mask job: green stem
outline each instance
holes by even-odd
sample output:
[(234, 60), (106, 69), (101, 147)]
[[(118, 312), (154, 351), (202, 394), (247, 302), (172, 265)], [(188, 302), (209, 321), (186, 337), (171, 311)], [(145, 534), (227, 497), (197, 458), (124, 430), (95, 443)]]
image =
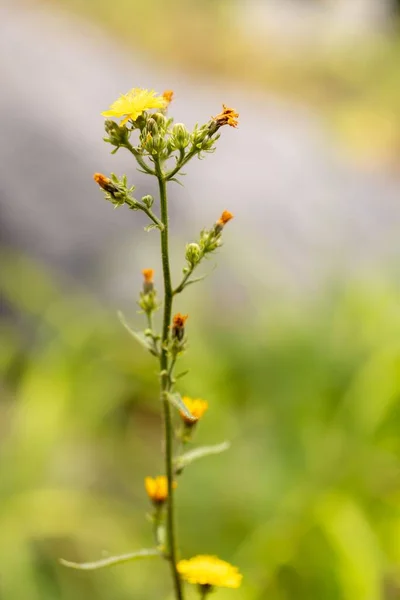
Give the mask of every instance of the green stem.
[(154, 222), (157, 227), (161, 230), (165, 227), (164, 226), (163, 224), (151, 210), (141, 203), (137, 203), (140, 205), (140, 210), (141, 210)]
[(180, 159), (175, 167), (169, 172), (164, 176), (167, 181), (173, 178), (180, 170), (198, 151), (197, 149), (191, 149), (186, 155), (185, 157)]
[(126, 146), (126, 147), (134, 156), (138, 163), (147, 174), (152, 175), (156, 175), (155, 171), (152, 170), (146, 163), (143, 159), (140, 153), (128, 142)]
[(180, 576), (176, 569), (177, 561), (174, 506), (173, 473), (173, 431), (171, 409), (167, 396), (170, 389), (169, 365), (168, 350), (169, 330), (171, 321), (173, 294), (169, 262), (168, 211), (166, 180), (159, 163), (156, 161), (156, 171), (159, 185), (161, 212), (161, 219), (163, 226), (161, 233), (161, 241), (162, 263), (164, 283), (164, 309), (160, 361), (161, 383), (161, 399), (163, 403), (165, 435), (165, 467), (168, 483), (167, 514), (168, 554), (174, 586), (176, 600), (183, 600), (183, 594)]
[(201, 586), (200, 587), (200, 600), (205, 600), (211, 591), (211, 586), (207, 586), (203, 585)]
[(173, 295), (175, 295), (181, 293), (185, 287), (186, 284), (189, 278), (192, 274), (194, 270), (197, 265), (194, 265), (196, 266), (191, 267), (187, 273), (184, 276), (180, 284), (173, 291)]
[(151, 332), (151, 337), (153, 344), (153, 349), (155, 353), (156, 356), (159, 356), (159, 352), (158, 348), (157, 337), (154, 333), (153, 328), (153, 321), (152, 312), (147, 312), (146, 315), (147, 316), (148, 328)]

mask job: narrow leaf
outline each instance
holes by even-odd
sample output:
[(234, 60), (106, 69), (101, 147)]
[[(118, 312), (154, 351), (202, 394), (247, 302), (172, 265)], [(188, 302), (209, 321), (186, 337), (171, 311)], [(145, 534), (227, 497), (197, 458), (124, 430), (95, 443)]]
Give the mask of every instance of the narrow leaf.
[(122, 312), (118, 310), (118, 317), (121, 323), (131, 336), (141, 345), (153, 355), (158, 356), (153, 347), (151, 340), (142, 332), (136, 332), (131, 329), (126, 320)]
[(138, 551), (116, 556), (109, 557), (92, 562), (81, 563), (77, 563), (61, 559), (58, 561), (64, 566), (80, 570), (93, 570), (110, 567), (119, 564), (143, 558), (147, 558), (160, 556), (160, 552), (155, 549), (143, 549)]
[(189, 373), (189, 369), (187, 370), (186, 370), (174, 376), (175, 380), (177, 380), (181, 378), (182, 378)]
[(229, 449), (230, 445), (230, 442), (226, 441), (217, 445), (209, 446), (205, 446), (194, 449), (178, 457), (175, 461), (175, 466), (179, 469), (185, 467), (192, 462), (203, 457), (221, 453)]
[(145, 232), (148, 232), (154, 229), (159, 229), (159, 226), (156, 224), (150, 224), (144, 227), (144, 229)]
[(185, 414), (186, 417), (194, 421), (196, 420), (190, 412), (183, 401), (179, 393), (169, 393), (168, 392), (167, 397), (171, 404), (181, 412)]
[[(169, 180), (170, 181), (174, 182), (183, 187), (185, 187), (183, 186), (185, 185), (176, 178), (174, 177)], [(180, 173), (180, 175), (185, 175), (184, 173)]]

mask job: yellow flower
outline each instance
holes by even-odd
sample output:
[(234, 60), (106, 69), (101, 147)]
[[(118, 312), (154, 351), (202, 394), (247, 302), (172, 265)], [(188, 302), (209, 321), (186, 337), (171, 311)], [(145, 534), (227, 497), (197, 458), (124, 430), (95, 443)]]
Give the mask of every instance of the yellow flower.
[(234, 109), (230, 108), (223, 104), (223, 111), (215, 117), (212, 117), (216, 124), (218, 128), (224, 125), (229, 125), (236, 128), (238, 124), (238, 119), (239, 115)]
[[(151, 500), (156, 504), (161, 504), (165, 502), (168, 496), (168, 479), (164, 476), (158, 476), (154, 478), (150, 477), (145, 477), (145, 488), (148, 495)], [(174, 481), (173, 486), (175, 488), (177, 484)]]
[(203, 415), (207, 411), (208, 407), (207, 401), (200, 399), (192, 399), (186, 396), (182, 398), (184, 403), (194, 418), (194, 420), (187, 417), (181, 410), (180, 415), (182, 419), (187, 425), (191, 426), (195, 424)]
[(106, 117), (124, 117), (120, 124), (120, 126), (124, 125), (129, 119), (136, 120), (144, 111), (152, 109), (165, 108), (168, 104), (167, 100), (162, 96), (157, 96), (155, 91), (138, 88), (134, 88), (127, 93), (122, 95), (110, 106), (109, 110), (102, 112), (101, 114)]
[(215, 586), (233, 588), (238, 588), (241, 583), (242, 577), (237, 568), (222, 560), (214, 556), (200, 555), (187, 560), (181, 560), (177, 565), (177, 569), (181, 576), (190, 583), (206, 586)]

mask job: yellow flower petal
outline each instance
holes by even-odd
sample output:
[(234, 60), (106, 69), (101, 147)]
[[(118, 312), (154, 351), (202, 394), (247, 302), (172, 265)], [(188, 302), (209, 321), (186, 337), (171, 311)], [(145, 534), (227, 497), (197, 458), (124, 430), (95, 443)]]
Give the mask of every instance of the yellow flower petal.
[(187, 582), (194, 584), (233, 588), (237, 588), (241, 585), (242, 577), (237, 568), (222, 560), (214, 556), (200, 555), (187, 560), (181, 560), (177, 565), (177, 570)]
[(135, 120), (147, 110), (156, 109), (164, 109), (168, 103), (166, 99), (162, 96), (157, 96), (155, 91), (138, 88), (134, 88), (125, 94), (123, 94), (111, 105), (109, 109), (101, 113), (105, 117), (109, 117), (124, 118), (120, 125), (124, 124), (129, 120)]
[(187, 417), (185, 413), (181, 412), (180, 411), (180, 415), (184, 422), (190, 425), (194, 425), (203, 415), (207, 411), (208, 407), (208, 402), (204, 400), (199, 398), (197, 399), (193, 399), (186, 396), (182, 398), (182, 399), (189, 411), (196, 420), (192, 420)]

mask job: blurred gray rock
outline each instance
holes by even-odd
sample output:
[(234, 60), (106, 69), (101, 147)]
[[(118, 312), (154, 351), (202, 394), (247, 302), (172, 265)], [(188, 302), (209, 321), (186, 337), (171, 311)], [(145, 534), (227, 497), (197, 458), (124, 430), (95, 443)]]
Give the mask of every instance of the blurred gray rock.
[(217, 113), (223, 101), (240, 111), (240, 129), (224, 129), (216, 154), (188, 165), (184, 188), (172, 185), (173, 230), (179, 242), (194, 238), (200, 228), (213, 222), (226, 207), (237, 217), (229, 226), (229, 251), (221, 254), (220, 264), (235, 263), (236, 272), (252, 271), (260, 283), (278, 287), (290, 283), (320, 286), (333, 274), (345, 275), (361, 269), (367, 272), (389, 271), (399, 258), (400, 236), (399, 182), (384, 174), (365, 172), (345, 163), (325, 136), (317, 118), (305, 110), (262, 95), (250, 95), (247, 90), (196, 77), (186, 78), (180, 73), (159, 68), (139, 54), (130, 58), (93, 26), (50, 9), (22, 7), (13, 2), (0, 7), (0, 64), (2, 129), (0, 147), (0, 233), (4, 242), (90, 284), (124, 293), (126, 282), (126, 259), (143, 266), (137, 246), (144, 243), (149, 256), (157, 256), (157, 233), (143, 234), (141, 216), (124, 210), (113, 210), (103, 199), (92, 179), (93, 171), (127, 173), (138, 187), (138, 195), (149, 192), (150, 179), (134, 171), (130, 157), (121, 153), (111, 157), (109, 146), (103, 143), (103, 118), (99, 115), (119, 94), (134, 86), (176, 90), (176, 98), (170, 110), (177, 120), (192, 125)]

